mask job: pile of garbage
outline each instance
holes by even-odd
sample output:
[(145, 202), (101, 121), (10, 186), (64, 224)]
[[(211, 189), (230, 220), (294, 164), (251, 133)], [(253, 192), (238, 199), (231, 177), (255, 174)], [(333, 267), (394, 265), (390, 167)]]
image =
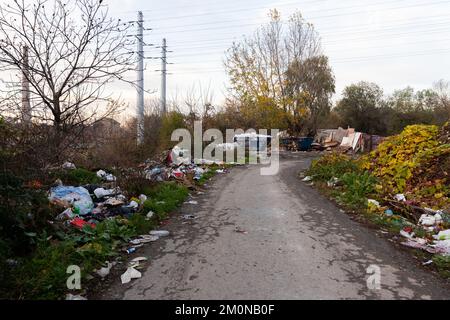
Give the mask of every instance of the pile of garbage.
[[(87, 225), (94, 227), (98, 222), (110, 217), (119, 216), (130, 217), (141, 209), (147, 199), (146, 195), (142, 194), (138, 197), (128, 199), (125, 192), (118, 186), (114, 175), (103, 170), (99, 170), (95, 173), (104, 183), (79, 186), (71, 186), (63, 185), (59, 179), (49, 191), (49, 201), (55, 205), (64, 209), (55, 219), (80, 229)], [(160, 156), (157, 160), (147, 161), (140, 166), (146, 179), (157, 182), (174, 180), (191, 188), (195, 187), (194, 181), (199, 180), (210, 170), (209, 165), (224, 165), (223, 161), (200, 159), (191, 160), (186, 151), (177, 146)], [(70, 170), (77, 169), (73, 163), (67, 162), (61, 166), (65, 169)], [(218, 173), (224, 173), (228, 172), (226, 168), (213, 169)]]
[(312, 150), (318, 150), (335, 151), (345, 153), (351, 152), (352, 153), (370, 151), (374, 149), (383, 141), (383, 137), (376, 135), (372, 135), (360, 132), (358, 132), (353, 128), (344, 129), (340, 127), (337, 129), (325, 129), (319, 130), (311, 146)]
[(105, 183), (101, 185), (67, 186), (62, 184), (61, 180), (57, 180), (54, 186), (49, 190), (49, 200), (52, 204), (65, 209), (56, 218), (56, 220), (65, 222), (77, 228), (82, 228), (87, 224), (93, 227), (100, 221), (110, 217), (119, 215), (129, 217), (139, 209), (148, 198), (144, 195), (140, 195), (138, 199), (131, 199), (128, 201), (127, 197), (123, 194), (120, 188), (111, 184), (112, 182), (116, 181), (116, 177), (110, 173), (107, 173), (103, 170), (98, 170), (97, 175), (103, 179)]
[(191, 180), (200, 180), (204, 174), (210, 170), (207, 166), (214, 165), (223, 166), (225, 163), (219, 160), (197, 159), (192, 160), (188, 155), (188, 151), (177, 146), (176, 146), (167, 153), (165, 157), (160, 157), (159, 161), (152, 160), (148, 160), (142, 165), (146, 179), (159, 182), (166, 181), (172, 179), (185, 182), (189, 186), (193, 185)]
[[(426, 251), (433, 254), (450, 255), (450, 212), (442, 209), (436, 210), (427, 207), (423, 208), (412, 205), (407, 199), (404, 194), (396, 194), (392, 200), (384, 201), (386, 206), (381, 206), (379, 201), (372, 199), (368, 199), (368, 208), (374, 211), (382, 211), (385, 216), (391, 219), (400, 219), (405, 226), (400, 231), (400, 235), (406, 239), (400, 243), (406, 246)], [(424, 235), (420, 236), (415, 234), (415, 230), (421, 230)]]

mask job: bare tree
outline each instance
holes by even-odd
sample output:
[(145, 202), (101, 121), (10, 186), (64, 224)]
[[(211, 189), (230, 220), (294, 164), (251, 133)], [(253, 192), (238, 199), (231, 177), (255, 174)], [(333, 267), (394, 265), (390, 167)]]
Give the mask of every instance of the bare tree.
[(439, 103), (437, 107), (435, 109), (444, 117), (440, 120), (446, 121), (450, 121), (450, 82), (442, 79), (434, 83), (433, 88), (436, 93), (438, 97)]
[[(131, 69), (133, 52), (127, 49), (133, 40), (126, 35), (130, 24), (109, 18), (107, 12), (101, 0), (37, 0), (32, 4), (24, 0), (15, 0), (8, 4), (0, 6), (0, 62), (4, 70), (24, 74), (29, 83), (31, 98), (33, 102), (33, 115), (38, 122), (52, 125), (55, 136), (55, 142), (58, 147), (66, 135), (108, 116), (113, 112), (119, 104), (113, 103), (110, 95), (105, 90), (105, 85), (115, 80), (123, 80), (124, 73)], [(23, 46), (28, 48), (28, 65), (23, 58)]]
[(230, 77), (233, 95), (239, 100), (247, 99), (253, 101), (257, 101), (259, 97), (269, 98), (285, 111), (289, 111), (284, 75), (286, 71), (293, 61), (302, 61), (321, 54), (320, 39), (312, 24), (306, 22), (298, 11), (291, 15), (287, 22), (283, 22), (277, 9), (269, 12), (270, 22), (257, 30), (253, 36), (237, 43), (233, 43), (232, 47), (227, 52), (225, 66)]

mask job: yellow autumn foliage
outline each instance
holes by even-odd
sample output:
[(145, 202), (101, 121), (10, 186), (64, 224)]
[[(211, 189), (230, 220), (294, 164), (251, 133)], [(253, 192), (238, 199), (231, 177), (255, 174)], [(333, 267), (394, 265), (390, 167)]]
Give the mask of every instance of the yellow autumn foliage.
[[(432, 191), (434, 199), (438, 199), (442, 203), (448, 203), (448, 191), (450, 188), (446, 172), (444, 177), (440, 177), (436, 169), (436, 164), (450, 156), (450, 144), (445, 144), (439, 140), (440, 127), (432, 125), (412, 125), (407, 127), (398, 135), (390, 137), (381, 143), (378, 148), (369, 154), (364, 156), (359, 160), (359, 164), (362, 169), (368, 170), (382, 181), (380, 189), (381, 193), (388, 193), (393, 194), (408, 191), (415, 194), (424, 196), (423, 190), (426, 185), (433, 185)], [(414, 182), (419, 183), (420, 179), (420, 183), (427, 182), (422, 186), (413, 186)], [(414, 181), (415, 176), (422, 178)], [(434, 169), (426, 171), (430, 168)], [(439, 182), (437, 184), (434, 179)]]

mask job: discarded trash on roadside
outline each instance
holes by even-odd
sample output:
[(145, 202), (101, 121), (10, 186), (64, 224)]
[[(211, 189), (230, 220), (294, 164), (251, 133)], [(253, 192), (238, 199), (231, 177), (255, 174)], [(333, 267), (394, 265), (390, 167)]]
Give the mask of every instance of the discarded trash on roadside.
[(132, 247), (127, 249), (126, 248), (126, 252), (129, 254), (130, 254), (136, 251), (136, 247)]
[(53, 203), (67, 208), (73, 206), (73, 213), (83, 215), (90, 213), (93, 208), (94, 204), (87, 189), (83, 187), (79, 187), (67, 186), (60, 185), (50, 189), (49, 201)]
[(310, 176), (307, 176), (301, 180), (304, 182), (309, 182), (313, 180), (314, 179)]
[(88, 300), (88, 299), (80, 295), (74, 295), (69, 293), (69, 294), (66, 295), (66, 299), (64, 300)]
[(149, 234), (154, 236), (163, 237), (168, 236), (170, 234), (169, 231), (163, 230), (153, 230), (149, 232)]
[(396, 194), (394, 197), (395, 200), (401, 202), (405, 202), (406, 200), (406, 198), (404, 194)]
[(142, 274), (139, 271), (132, 267), (128, 267), (126, 271), (121, 275), (121, 283), (124, 284), (129, 283), (132, 279), (141, 278)]
[(110, 173), (108, 173), (103, 170), (98, 170), (96, 174), (98, 174), (96, 175), (106, 181), (111, 182), (116, 181), (116, 177)]
[(194, 215), (188, 214), (187, 215), (183, 215), (182, 218), (186, 220), (192, 220), (198, 218)]
[(141, 205), (144, 204), (144, 203), (148, 198), (146, 195), (142, 194), (140, 195), (139, 196), (139, 200)]
[(153, 217), (154, 213), (153, 211), (149, 211), (146, 216), (147, 219), (151, 219)]
[(111, 206), (117, 206), (125, 204), (123, 203), (125, 202), (116, 198), (110, 198), (108, 199), (104, 202), (104, 205)]
[(334, 187), (338, 184), (339, 180), (338, 178), (334, 177), (332, 178), (327, 182), (327, 186), (330, 187)]
[(159, 236), (153, 235), (141, 235), (140, 237), (144, 240), (148, 240), (149, 242), (153, 242), (158, 240), (159, 238)]
[(149, 259), (146, 257), (137, 257), (133, 259), (132, 258), (131, 262), (137, 262), (146, 261)]
[(372, 199), (368, 199), (368, 201), (367, 199), (368, 205), (374, 205), (376, 207), (380, 207), (380, 203), (376, 200)]
[(82, 229), (85, 225), (89, 225), (91, 228), (95, 228), (95, 224), (87, 222), (84, 220), (80, 218), (74, 218), (74, 219), (70, 221), (70, 224), (77, 228)]
[(185, 204), (189, 204), (196, 205), (198, 204), (198, 201), (192, 200), (188, 201), (186, 201)]
[(414, 237), (414, 233), (410, 227), (406, 227), (401, 230), (400, 231), (400, 235), (401, 235), (406, 238), (411, 239)]
[(96, 271), (96, 272), (101, 278), (105, 278), (110, 272), (111, 268), (113, 267), (113, 263), (111, 263), (107, 261), (106, 263), (106, 267), (103, 267)]
[(76, 168), (75, 164), (72, 163), (67, 161), (67, 162), (64, 163), (61, 167), (64, 169), (68, 170), (72, 170), (76, 169)]
[(450, 240), (450, 229), (448, 229), (446, 230), (440, 231), (437, 235), (433, 236), (435, 238), (433, 239), (440, 240)]
[(66, 209), (56, 217), (56, 220), (60, 220), (73, 219), (76, 215), (73, 213), (72, 208), (68, 208)]
[(235, 230), (235, 232), (240, 233), (247, 234), (248, 232), (238, 227), (236, 227)]

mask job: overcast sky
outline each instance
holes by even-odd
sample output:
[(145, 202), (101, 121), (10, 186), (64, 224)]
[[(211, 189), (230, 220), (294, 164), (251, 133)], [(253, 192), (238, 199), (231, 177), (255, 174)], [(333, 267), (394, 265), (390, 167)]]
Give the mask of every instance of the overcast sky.
[[(296, 10), (300, 11), (306, 20), (314, 24), (321, 37), (325, 54), (329, 56), (336, 79), (336, 100), (346, 85), (363, 80), (375, 82), (381, 86), (387, 94), (409, 85), (417, 89), (430, 88), (433, 82), (442, 79), (450, 80), (450, 0), (343, 0), (339, 1), (323, 0), (230, 0), (226, 1), (182, 0), (149, 1), (145, 0), (103, 0), (110, 7), (110, 14), (126, 21), (135, 20), (138, 9), (144, 12), (145, 26), (154, 30), (145, 32), (145, 42), (160, 45), (162, 38), (166, 38), (170, 51), (168, 61), (175, 64), (169, 66), (168, 85), (168, 99), (177, 97), (180, 101), (193, 86), (212, 87), (216, 104), (222, 103), (227, 84), (227, 77), (223, 68), (224, 51), (231, 46), (232, 41), (253, 33), (260, 24), (268, 21), (267, 14), (270, 8), (277, 8), (285, 19)], [(158, 91), (153, 96), (159, 96), (160, 76), (156, 70), (161, 68), (158, 60), (146, 60), (145, 89)], [(117, 91), (134, 106), (136, 93), (132, 87), (124, 84)], [(146, 57), (158, 57), (161, 49), (146, 47)], [(134, 80), (136, 75), (130, 72), (129, 79)]]

